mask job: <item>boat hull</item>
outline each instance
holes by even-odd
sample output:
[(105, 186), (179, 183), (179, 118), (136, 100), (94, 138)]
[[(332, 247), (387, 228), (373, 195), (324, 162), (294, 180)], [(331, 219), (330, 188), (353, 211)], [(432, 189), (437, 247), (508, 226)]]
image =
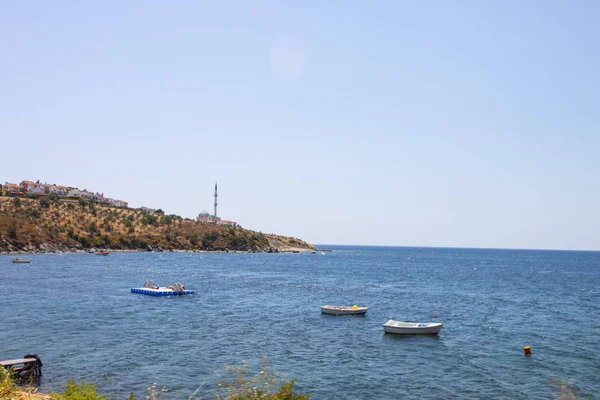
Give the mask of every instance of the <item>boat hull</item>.
[(192, 290), (182, 290), (178, 291), (161, 287), (160, 289), (146, 288), (130, 288), (131, 293), (135, 293), (153, 296), (173, 296), (188, 295), (196, 293)]
[(364, 315), (367, 311), (369, 307), (361, 307), (353, 308), (349, 306), (321, 306), (321, 312), (325, 314), (334, 315)]
[(30, 263), (30, 260), (12, 260), (12, 263)]
[(389, 333), (395, 334), (412, 335), (437, 335), (443, 327), (443, 323), (416, 323), (406, 322), (392, 321), (392, 320), (383, 325), (384, 332)]

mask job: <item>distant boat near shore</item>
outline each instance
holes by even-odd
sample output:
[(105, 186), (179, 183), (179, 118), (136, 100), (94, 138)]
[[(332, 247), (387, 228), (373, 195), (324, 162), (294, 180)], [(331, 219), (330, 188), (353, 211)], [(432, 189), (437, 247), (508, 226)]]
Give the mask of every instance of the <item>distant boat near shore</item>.
[(12, 263), (30, 263), (31, 260), (27, 259), (21, 259), (17, 257), (12, 260)]
[(102, 250), (100, 251), (96, 251), (95, 254), (97, 255), (101, 255), (106, 256), (110, 253), (108, 251), (104, 251)]

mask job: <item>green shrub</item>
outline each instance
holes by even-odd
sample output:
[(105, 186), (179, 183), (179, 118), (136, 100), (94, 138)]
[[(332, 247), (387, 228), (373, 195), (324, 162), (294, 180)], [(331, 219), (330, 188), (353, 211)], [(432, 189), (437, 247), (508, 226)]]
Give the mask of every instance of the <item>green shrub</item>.
[(89, 238), (82, 236), (81, 236), (78, 238), (80, 243), (81, 243), (82, 247), (87, 248), (91, 247), (91, 242)]
[(58, 400), (109, 400), (106, 396), (98, 394), (95, 386), (90, 383), (86, 383), (82, 381), (80, 384), (78, 384), (71, 380), (66, 383), (64, 392), (60, 394), (54, 394), (53, 397)]
[(94, 234), (98, 232), (98, 228), (96, 223), (97, 222), (93, 221), (88, 225), (88, 231), (90, 234)]
[(110, 247), (112, 241), (110, 237), (106, 235), (104, 235), (101, 240), (102, 244), (103, 242), (104, 247)]
[(41, 216), (41, 212), (37, 209), (32, 209), (34, 210), (30, 210), (28, 213), (29, 216), (35, 219), (39, 218)]
[(249, 365), (246, 361), (242, 361), (240, 365), (225, 365), (224, 370), (225, 378), (218, 382), (216, 395), (217, 399), (238, 400), (307, 400), (312, 394), (300, 394), (294, 393), (295, 378), (288, 380), (281, 381), (277, 375), (270, 371), (268, 358), (265, 358), (258, 373), (251, 375)]
[(14, 239), (17, 237), (17, 231), (16, 226), (13, 222), (12, 224), (8, 226), (8, 234), (9, 238)]
[(44, 197), (40, 198), (40, 206), (43, 208), (49, 208), (50, 206), (50, 199), (47, 197)]
[(0, 399), (11, 398), (13, 394), (16, 389), (16, 386), (11, 376), (10, 369), (0, 368)]

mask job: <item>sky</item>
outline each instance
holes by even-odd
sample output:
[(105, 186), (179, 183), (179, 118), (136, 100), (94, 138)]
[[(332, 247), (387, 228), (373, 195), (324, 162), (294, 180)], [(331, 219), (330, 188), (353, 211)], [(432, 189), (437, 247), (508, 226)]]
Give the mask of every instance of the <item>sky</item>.
[(334, 244), (600, 250), (600, 101), (600, 3), (595, 1), (370, 1), (117, 1), (4, 1), (0, 1), (0, 183), (36, 180), (87, 189), (129, 202), (132, 207), (148, 206), (193, 219), (203, 210), (212, 211), (214, 182), (219, 184), (218, 215), (253, 230), (296, 237), (318, 244)]

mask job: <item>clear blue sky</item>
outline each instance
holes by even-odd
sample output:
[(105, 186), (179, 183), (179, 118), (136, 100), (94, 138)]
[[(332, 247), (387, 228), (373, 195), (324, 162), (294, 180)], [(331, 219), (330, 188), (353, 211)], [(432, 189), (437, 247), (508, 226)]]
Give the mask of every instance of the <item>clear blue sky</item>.
[(600, 101), (600, 1), (393, 1), (357, 2), (337, 1), (225, 2), (132, 0), (128, 1), (2, 1), (0, 9), (0, 181), (38, 180), (83, 188), (128, 201), (132, 207), (146, 205), (192, 218), (204, 209), (212, 211), (214, 181), (220, 182), (219, 214), (247, 228), (299, 237), (314, 243), (524, 248), (600, 249)]

